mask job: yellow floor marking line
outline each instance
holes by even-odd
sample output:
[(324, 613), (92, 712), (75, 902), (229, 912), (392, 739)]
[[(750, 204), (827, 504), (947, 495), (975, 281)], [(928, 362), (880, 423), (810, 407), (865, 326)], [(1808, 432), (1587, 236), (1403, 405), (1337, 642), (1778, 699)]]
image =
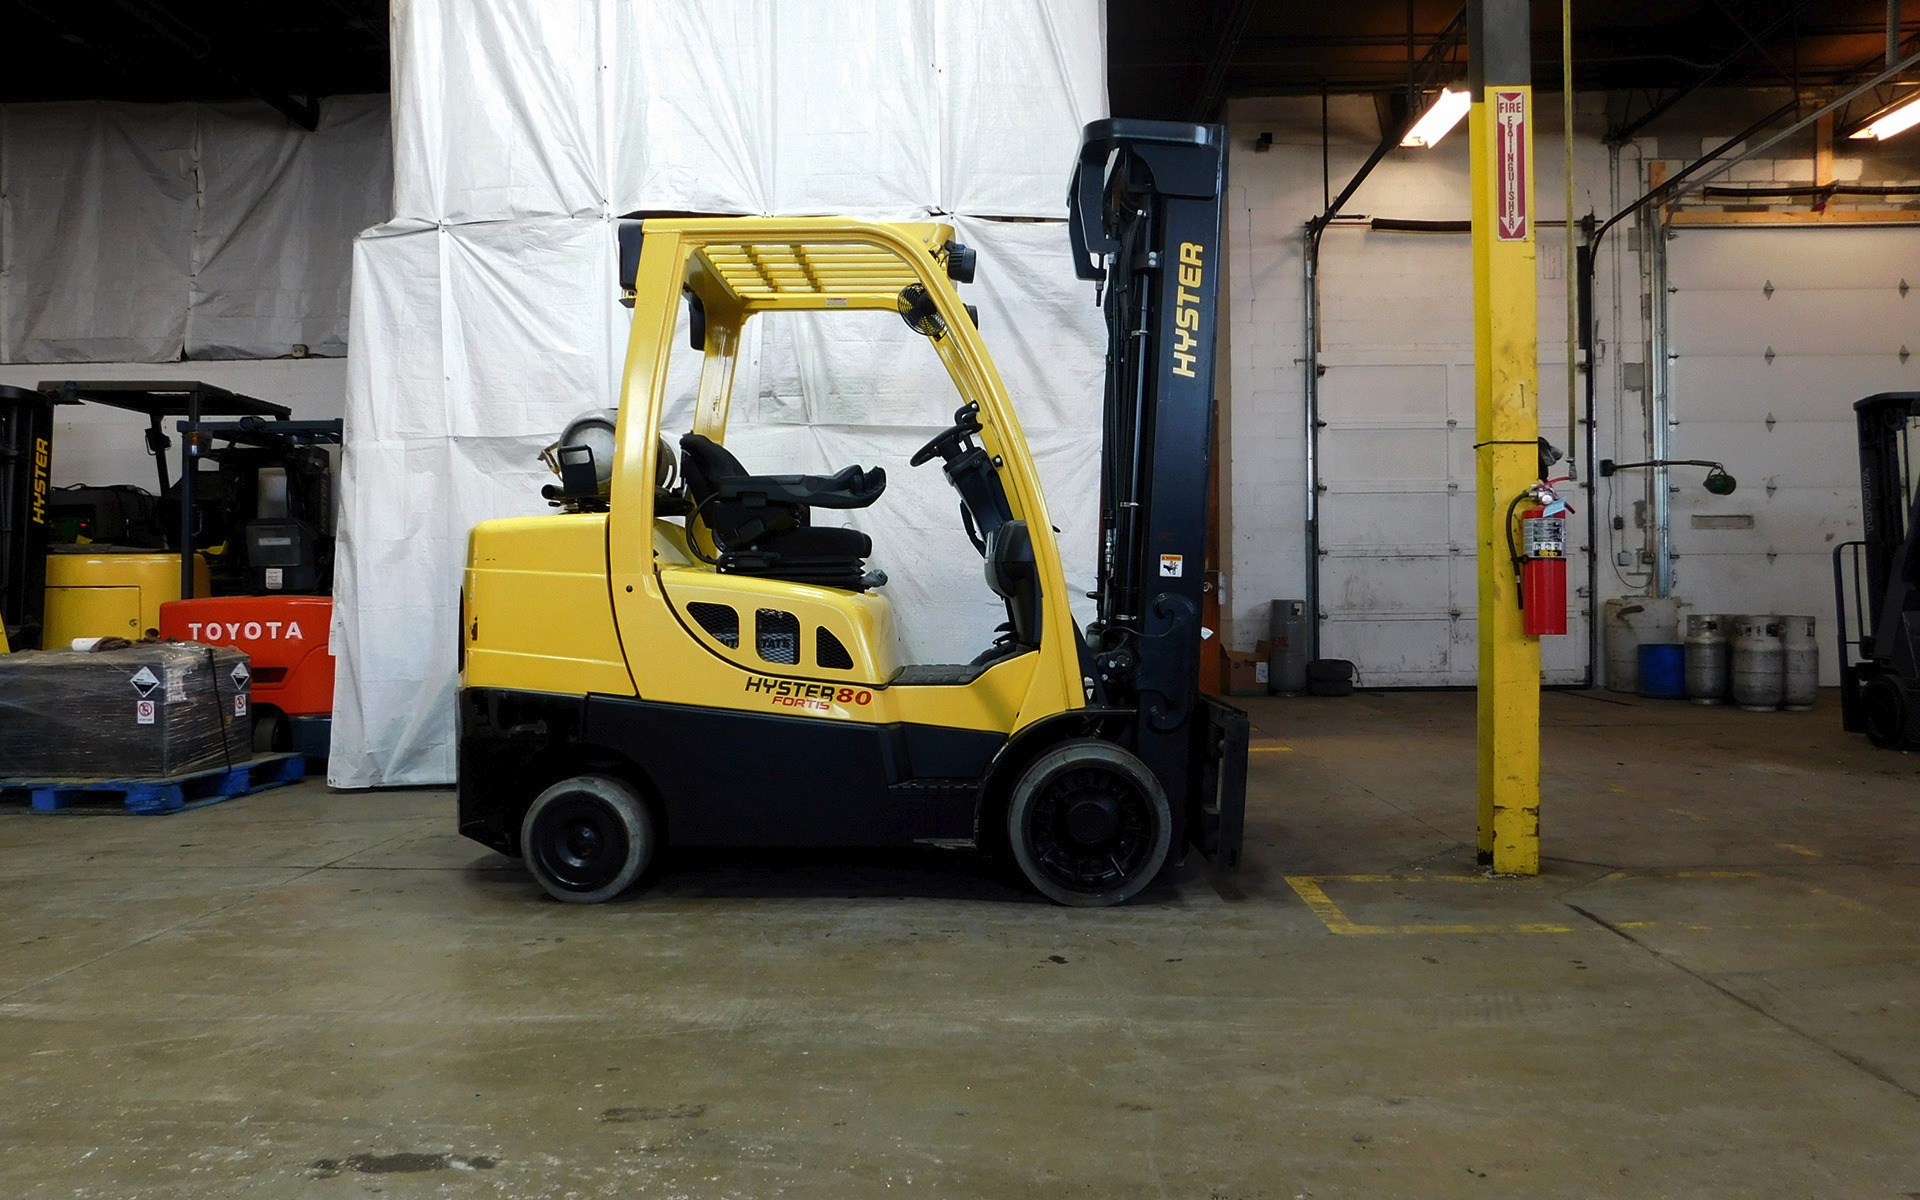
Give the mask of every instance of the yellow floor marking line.
[(1697, 822), (1704, 823), (1709, 819), (1705, 817), (1693, 812), (1676, 808), (1670, 808), (1666, 811), (1676, 814)]
[(1818, 852), (1800, 844), (1788, 843), (1778, 843), (1779, 847), (1800, 855), (1811, 858), (1817, 858), (1822, 856)]
[(1353, 921), (1327, 895), (1322, 885), (1328, 883), (1378, 884), (1383, 883), (1430, 883), (1481, 884), (1503, 881), (1498, 877), (1479, 875), (1424, 875), (1357, 874), (1322, 876), (1286, 876), (1287, 882), (1331, 933), (1339, 935), (1431, 935), (1564, 934), (1574, 932), (1570, 926), (1545, 923), (1511, 924), (1366, 924)]
[(1293, 752), (1294, 747), (1283, 745), (1249, 746), (1249, 753), (1284, 753)]

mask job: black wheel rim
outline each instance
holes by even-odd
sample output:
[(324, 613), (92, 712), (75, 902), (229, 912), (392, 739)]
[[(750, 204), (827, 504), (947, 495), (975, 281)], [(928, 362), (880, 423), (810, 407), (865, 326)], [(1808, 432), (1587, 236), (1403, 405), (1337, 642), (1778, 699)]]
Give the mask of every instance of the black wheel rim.
[(613, 881), (625, 865), (630, 850), (626, 828), (605, 802), (586, 794), (565, 795), (548, 804), (535, 821), (528, 853), (533, 856), (544, 874), (566, 890), (584, 892), (596, 891)]
[(1158, 835), (1156, 809), (1131, 779), (1099, 767), (1081, 767), (1063, 771), (1048, 782), (1035, 799), (1028, 815), (1026, 834), (1033, 862), (1046, 877), (1066, 889), (1092, 894), (1109, 892), (1134, 879), (1153, 853)]

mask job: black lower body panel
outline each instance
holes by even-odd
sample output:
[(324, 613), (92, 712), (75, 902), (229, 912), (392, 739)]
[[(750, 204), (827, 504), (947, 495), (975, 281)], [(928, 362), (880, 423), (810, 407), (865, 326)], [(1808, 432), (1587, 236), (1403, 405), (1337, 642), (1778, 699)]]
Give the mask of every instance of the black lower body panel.
[(906, 724), (875, 725), (656, 703), (624, 697), (570, 697), (487, 689), (462, 689), (460, 700), (460, 831), (506, 853), (517, 853), (518, 819), (541, 788), (593, 759), (629, 763), (656, 794), (669, 844), (682, 846), (781, 847), (873, 847), (974, 839), (979, 782), (1006, 738), (998, 733)]

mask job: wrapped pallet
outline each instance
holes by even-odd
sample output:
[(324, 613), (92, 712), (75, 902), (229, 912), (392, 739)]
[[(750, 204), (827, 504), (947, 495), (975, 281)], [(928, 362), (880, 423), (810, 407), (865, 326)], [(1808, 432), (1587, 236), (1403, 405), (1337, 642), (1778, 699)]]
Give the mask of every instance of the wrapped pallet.
[(0, 655), (0, 780), (125, 779), (169, 776), (246, 762), (251, 756), (250, 674), (246, 655), (233, 649), (176, 643), (151, 643), (92, 653), (63, 650)]

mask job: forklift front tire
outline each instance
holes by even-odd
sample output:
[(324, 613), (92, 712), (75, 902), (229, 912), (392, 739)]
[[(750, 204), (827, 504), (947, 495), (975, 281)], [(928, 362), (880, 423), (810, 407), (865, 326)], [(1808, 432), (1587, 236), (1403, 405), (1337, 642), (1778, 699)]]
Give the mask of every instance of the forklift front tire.
[(645, 803), (629, 783), (606, 775), (587, 774), (566, 778), (543, 791), (530, 806), (521, 826), (521, 853), (536, 881), (555, 899), (570, 903), (599, 903), (625, 892), (645, 870), (652, 856), (655, 842), (653, 823)]
[(1081, 738), (1064, 743), (1035, 760), (1015, 786), (1009, 802), (1008, 833), (1013, 854), (1024, 875), (1043, 895), (1062, 905), (1081, 907), (1112, 906), (1129, 900), (1158, 876), (1170, 852), (1172, 822), (1170, 804), (1158, 780), (1134, 755), (1108, 742)]
[(1911, 701), (1907, 689), (1898, 676), (1880, 673), (1869, 680), (1862, 690), (1861, 697), (1865, 731), (1871, 743), (1881, 748), (1900, 749), (1906, 745)]

